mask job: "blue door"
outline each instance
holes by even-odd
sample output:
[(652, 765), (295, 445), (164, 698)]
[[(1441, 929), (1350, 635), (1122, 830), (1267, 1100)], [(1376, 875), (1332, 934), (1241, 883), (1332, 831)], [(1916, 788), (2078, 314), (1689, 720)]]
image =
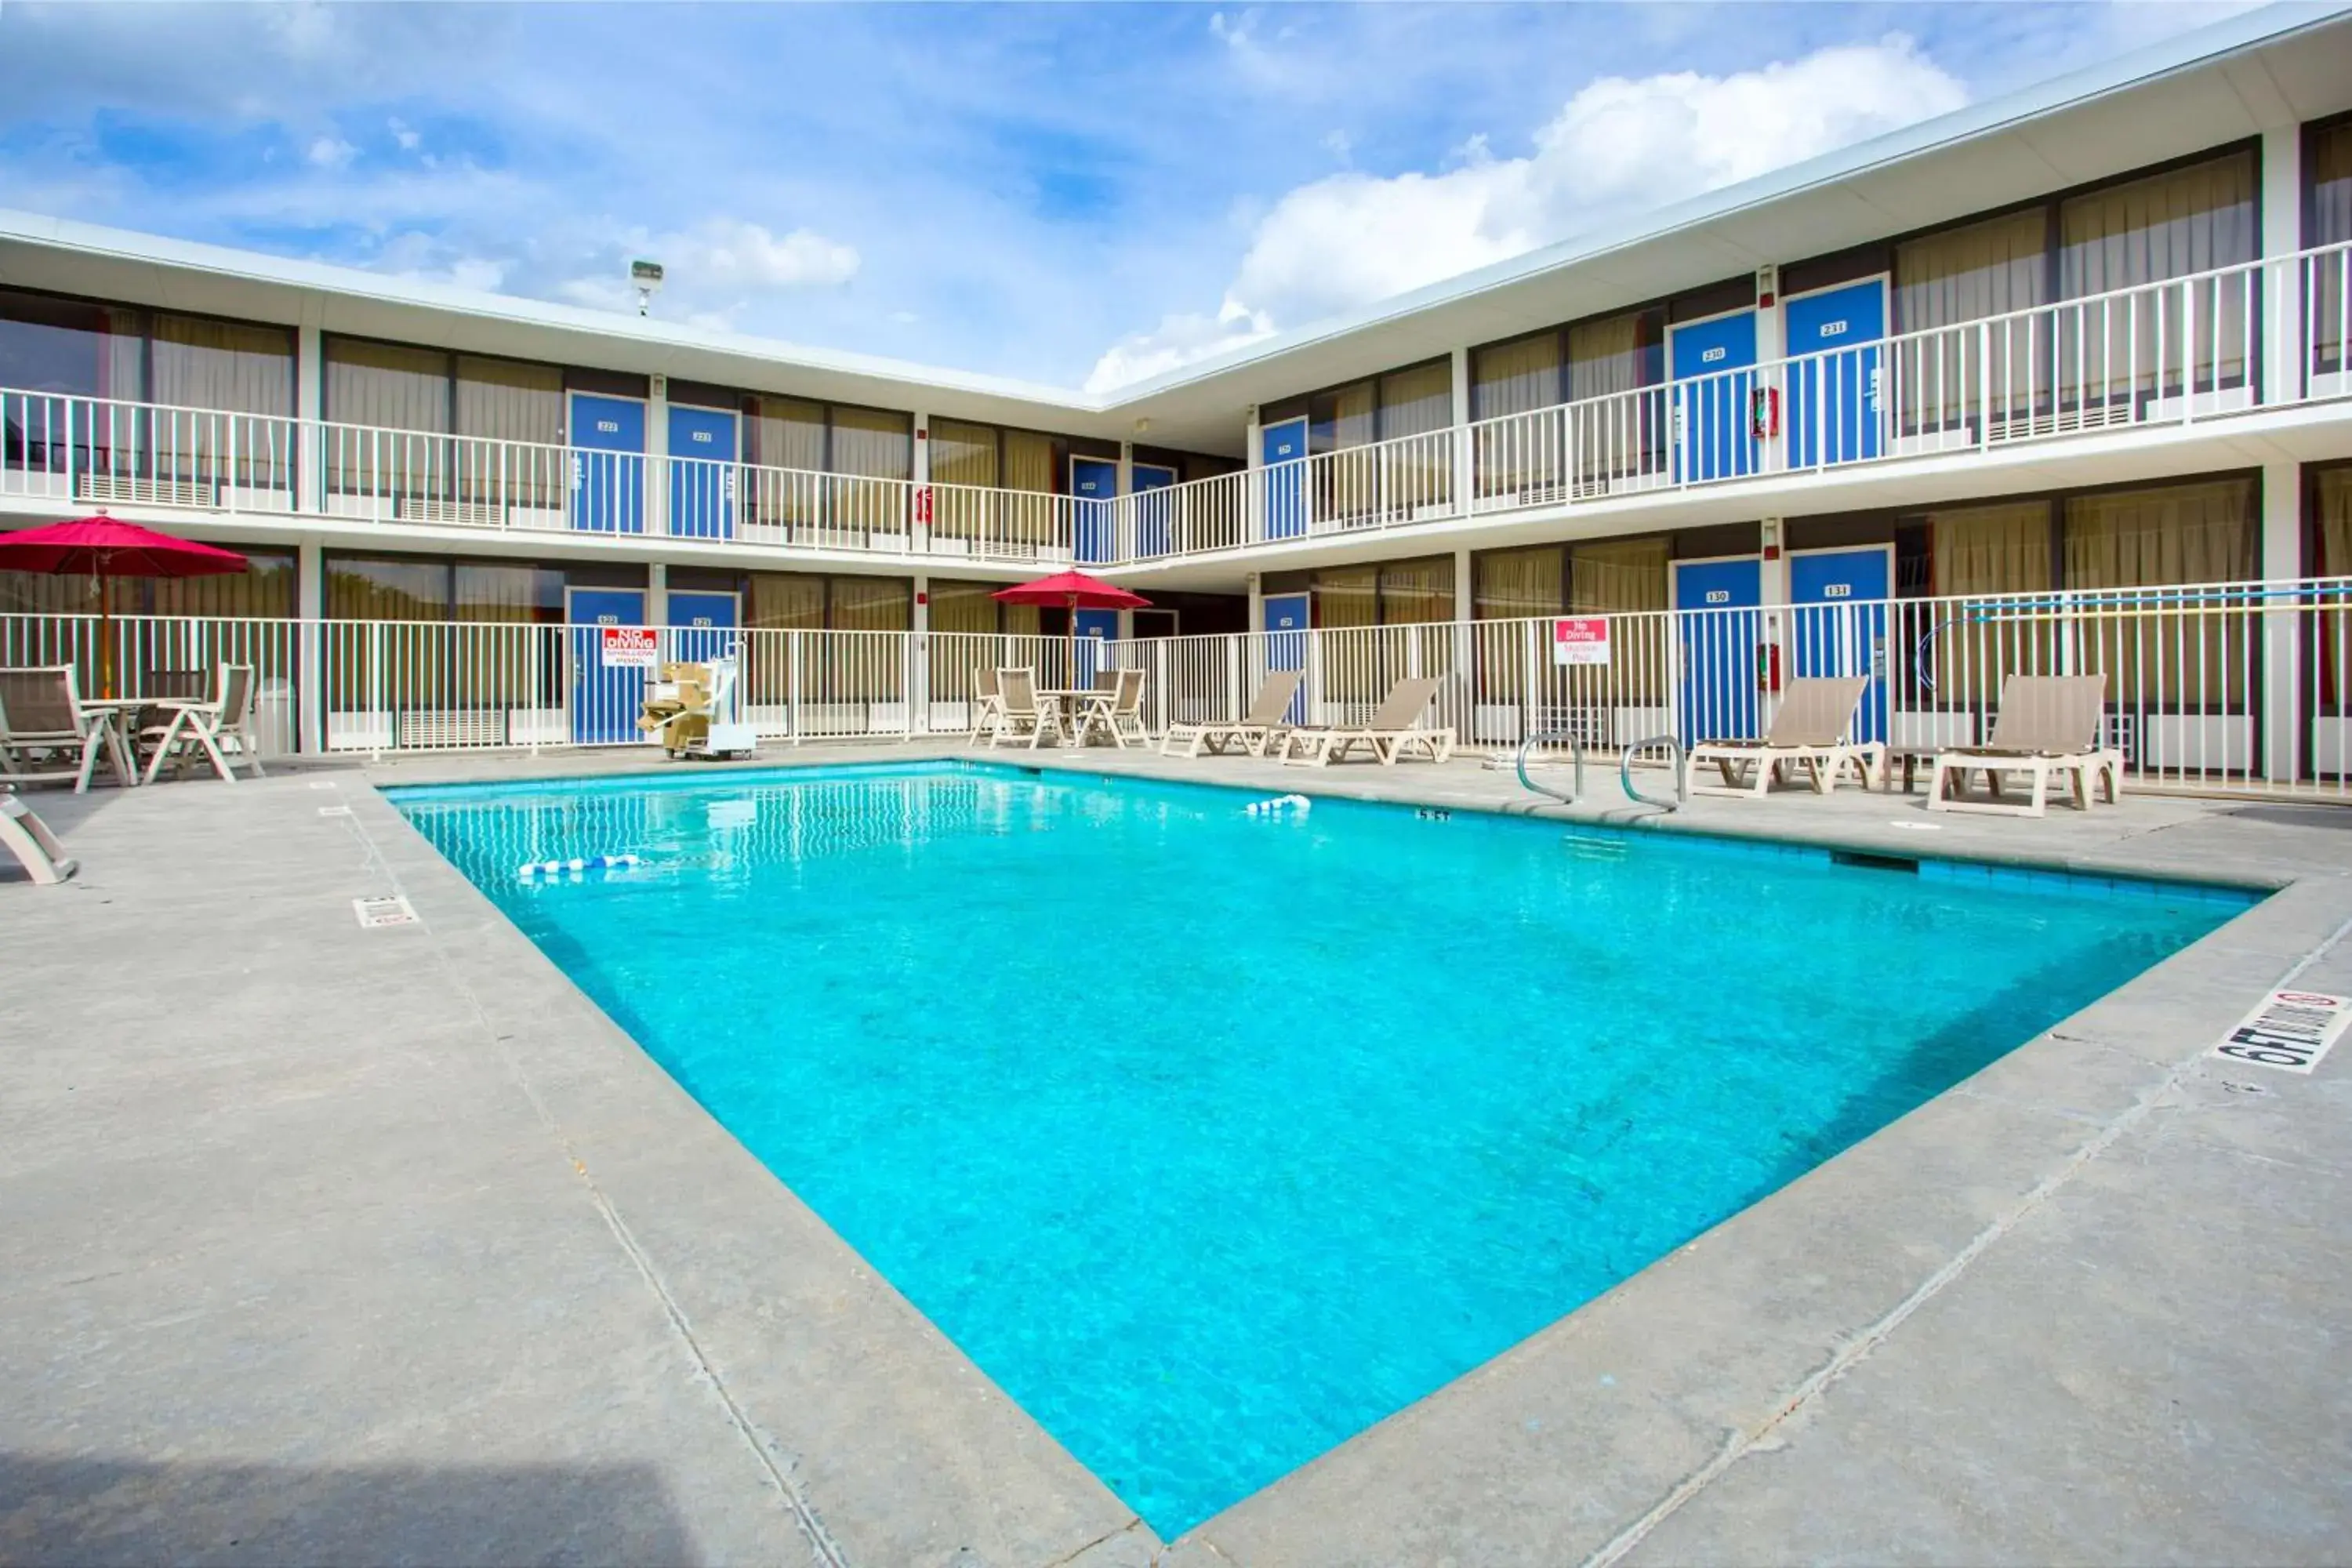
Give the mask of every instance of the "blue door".
[(672, 591), (667, 595), (667, 616), (671, 629), (669, 658), (678, 662), (703, 663), (737, 653), (740, 619), (738, 595), (730, 592)]
[(1262, 479), (1264, 508), (1264, 536), (1268, 539), (1293, 538), (1307, 531), (1306, 476), (1308, 434), (1307, 420), (1303, 416), (1262, 428)]
[(1893, 578), (1893, 547), (1875, 545), (1846, 550), (1801, 552), (1790, 556), (1792, 673), (1799, 676), (1849, 676), (1867, 674), (1872, 678), (1852, 740), (1885, 741), (1889, 731), (1887, 650), (1888, 617)]
[(667, 531), (674, 537), (720, 539), (732, 538), (736, 484), (737, 416), (730, 411), (673, 405), (669, 411), (668, 447), (670, 474)]
[[(1306, 593), (1265, 596), (1262, 603), (1262, 624), (1266, 635), (1265, 660), (1267, 671), (1305, 669), (1311, 616), (1311, 595)], [(1307, 692), (1303, 682), (1286, 716), (1293, 724), (1303, 721)]]
[(605, 626), (644, 627), (646, 599), (643, 589), (574, 589), (567, 592), (566, 618), (572, 626), (571, 733), (576, 744), (605, 744), (641, 740), (635, 722), (641, 711), (645, 687), (655, 672), (638, 666), (606, 663), (602, 633)]
[(1785, 300), (1783, 317), (1790, 366), (1786, 418), (1791, 468), (1853, 462), (1877, 457), (1884, 449), (1881, 368), (1887, 310), (1885, 279), (1874, 279)]
[(1179, 480), (1175, 468), (1155, 464), (1135, 463), (1130, 466), (1136, 536), (1132, 546), (1138, 558), (1152, 558), (1169, 553), (1172, 540), (1171, 511), (1176, 500), (1175, 496), (1154, 493), (1171, 489)]
[(1076, 653), (1077, 667), (1073, 684), (1079, 687), (1090, 686), (1097, 671), (1108, 667), (1102, 655), (1101, 643), (1106, 640), (1116, 640), (1118, 635), (1118, 613), (1112, 610), (1081, 609), (1074, 612), (1076, 623)]
[(570, 398), (571, 519), (573, 529), (603, 532), (638, 533), (644, 531), (646, 411), (645, 404), (632, 400), (573, 393)]
[(1755, 738), (1759, 731), (1760, 562), (1755, 556), (1710, 561), (1675, 562), (1673, 566), (1680, 665), (1678, 729), (1686, 745), (1708, 740)]
[(1100, 563), (1115, 560), (1115, 499), (1117, 492), (1118, 464), (1105, 459), (1074, 457), (1069, 460), (1074, 511), (1074, 544), (1076, 560), (1082, 563)]
[(1753, 310), (1670, 328), (1669, 359), (1674, 397), (1677, 480), (1696, 482), (1745, 476), (1757, 471), (1758, 446), (1753, 427), (1757, 341)]

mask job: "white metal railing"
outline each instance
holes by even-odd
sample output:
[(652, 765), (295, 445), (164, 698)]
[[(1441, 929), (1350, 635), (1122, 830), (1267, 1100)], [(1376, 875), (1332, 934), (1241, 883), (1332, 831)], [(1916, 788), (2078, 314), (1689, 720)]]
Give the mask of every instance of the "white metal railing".
[(0, 496), (27, 496), (58, 501), (160, 505), (281, 514), (299, 510), (294, 484), (300, 445), (299, 422), (287, 418), (0, 388)]
[[(767, 741), (954, 734), (970, 727), (973, 670), (1024, 666), (1048, 686), (1083, 684), (1111, 665), (1144, 669), (1148, 727), (1240, 714), (1269, 668), (1306, 670), (1296, 718), (1313, 724), (1360, 720), (1406, 676), (1440, 679), (1432, 721), (1452, 725), (1467, 746), (1506, 752), (1536, 732), (1567, 732), (1598, 754), (1659, 733), (1685, 742), (1762, 733), (1787, 677), (1870, 675), (1858, 734), (1920, 749), (1982, 742), (1990, 736), (2004, 679), (2014, 674), (2105, 674), (2105, 735), (2140, 786), (2352, 798), (2352, 578), (1608, 614), (1605, 662), (1555, 663), (1552, 618), (1438, 623), (1079, 644), (1074, 669), (1063, 638), (1010, 635), (687, 627), (656, 631), (657, 659), (740, 658), (740, 715)], [(605, 626), (505, 622), (388, 622), (124, 616), (105, 626), (90, 616), (0, 614), (0, 666), (77, 665), (84, 690), (128, 696), (189, 696), (225, 661), (255, 666), (260, 733), (270, 750), (368, 753), (642, 743), (635, 723), (649, 670), (604, 651)]]

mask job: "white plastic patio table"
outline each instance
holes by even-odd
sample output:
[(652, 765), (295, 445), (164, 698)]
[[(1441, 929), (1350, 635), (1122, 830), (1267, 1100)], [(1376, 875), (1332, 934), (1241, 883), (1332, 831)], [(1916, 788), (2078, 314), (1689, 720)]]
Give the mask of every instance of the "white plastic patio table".
[(1036, 694), (1039, 698), (1055, 700), (1062, 706), (1065, 721), (1075, 725), (1089, 700), (1100, 699), (1107, 702), (1116, 694), (1106, 689), (1089, 687), (1082, 689), (1038, 689)]
[(107, 758), (119, 782), (127, 788), (140, 783), (135, 759), (127, 749), (125, 725), (132, 721), (139, 710), (150, 705), (151, 699), (96, 699), (85, 698), (76, 700), (79, 710), (103, 727)]

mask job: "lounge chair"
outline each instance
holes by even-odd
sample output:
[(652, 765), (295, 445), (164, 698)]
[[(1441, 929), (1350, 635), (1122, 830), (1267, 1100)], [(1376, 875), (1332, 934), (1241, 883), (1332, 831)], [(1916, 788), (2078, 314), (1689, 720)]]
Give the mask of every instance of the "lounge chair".
[(1163, 740), (1160, 754), (1171, 757), (1181, 743), (1187, 757), (1197, 757), (1204, 750), (1213, 754), (1226, 754), (1228, 747), (1259, 757), (1295, 728), (1286, 718), (1306, 673), (1301, 669), (1269, 670), (1249, 709), (1240, 720), (1193, 723), (1171, 723)]
[(1042, 699), (1037, 692), (1034, 672), (1027, 668), (1001, 668), (996, 672), (1000, 697), (1001, 712), (992, 729), (989, 744), (993, 748), (1008, 737), (1018, 739), (1026, 735), (1030, 749), (1036, 749), (1049, 734), (1058, 742), (1067, 739), (1057, 699)]
[(992, 667), (974, 666), (971, 669), (970, 719), (968, 743), (976, 744), (984, 733), (992, 732), (1003, 714), (997, 670)]
[(259, 747), (251, 727), (255, 668), (249, 664), (220, 665), (215, 693), (208, 702), (170, 698), (156, 705), (170, 717), (142, 736), (153, 745), (145, 773), (147, 782), (152, 784), (167, 761), (178, 774), (200, 751), (225, 782), (237, 782), (228, 752), (249, 763), (256, 779), (264, 776)]
[(56, 885), (73, 874), (78, 863), (65, 856), (61, 844), (39, 816), (13, 794), (0, 792), (0, 848), (11, 852), (35, 884)]
[(86, 793), (99, 761), (102, 756), (121, 784), (131, 784), (135, 775), (110, 710), (84, 708), (79, 695), (75, 669), (70, 665), (0, 670), (0, 778), (22, 783), (74, 781), (76, 793)]
[(1345, 758), (1360, 744), (1380, 763), (1391, 766), (1410, 749), (1434, 762), (1445, 762), (1452, 754), (1456, 734), (1452, 727), (1423, 728), (1419, 720), (1434, 698), (1441, 681), (1434, 677), (1401, 679), (1363, 724), (1298, 729), (1286, 735), (1280, 753), (1285, 763), (1322, 766)]
[[(2123, 760), (2120, 752), (2101, 743), (2107, 676), (2101, 674), (2075, 676), (2009, 676), (2004, 681), (1993, 731), (1986, 745), (1949, 749), (1937, 754), (1927, 803), (1929, 810), (2042, 816), (2053, 776), (2071, 780), (2074, 803), (2088, 811), (2095, 790), (2103, 784), (2109, 805), (2119, 801)], [(2002, 797), (2000, 779), (2003, 773), (2025, 773), (2031, 776), (2031, 795), (2022, 805)], [(1989, 799), (1976, 800), (1966, 797), (1970, 775), (1979, 769), (1986, 774)]]
[(1112, 682), (1108, 688), (1100, 688), (1085, 700), (1075, 725), (1077, 741), (1083, 744), (1097, 729), (1109, 735), (1115, 744), (1123, 750), (1131, 744), (1148, 746), (1150, 739), (1140, 717), (1144, 672), (1134, 668), (1111, 671)]
[[(1792, 763), (1803, 766), (1815, 793), (1827, 794), (1850, 765), (1865, 790), (1884, 776), (1887, 748), (1880, 742), (1851, 742), (1848, 738), (1870, 677), (1801, 677), (1790, 680), (1765, 735), (1758, 739), (1722, 738), (1701, 741), (1691, 748), (1685, 760), (1685, 792), (1762, 796)], [(1711, 763), (1720, 773), (1721, 784), (1698, 784), (1701, 768)]]

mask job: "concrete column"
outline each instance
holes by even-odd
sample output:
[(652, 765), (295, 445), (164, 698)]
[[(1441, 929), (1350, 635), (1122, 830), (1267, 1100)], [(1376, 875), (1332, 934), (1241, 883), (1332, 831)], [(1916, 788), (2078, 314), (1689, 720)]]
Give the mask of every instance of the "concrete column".
[[(1778, 647), (1784, 684), (1793, 664), (1793, 618), (1786, 609), (1790, 601), (1784, 520), (1769, 516), (1760, 521), (1759, 601), (1762, 606), (1761, 639), (1765, 644)], [(1762, 719), (1767, 723), (1777, 710), (1778, 694), (1769, 693), (1764, 696)]]
[(912, 416), (914, 436), (910, 472), (913, 493), (912, 512), (908, 520), (910, 547), (917, 552), (928, 551), (929, 539), (930, 503), (928, 493), (930, 470), (927, 412), (918, 410)]
[(2263, 254), (2265, 258), (2263, 345), (2263, 400), (2267, 403), (2289, 403), (2301, 398), (2307, 369), (2302, 321), (2303, 289), (2300, 267), (2287, 258), (2301, 248), (2304, 197), (2301, 126), (2289, 122), (2265, 131), (2261, 141)]
[(1470, 352), (1466, 346), (1453, 349), (1451, 356), (1453, 427), (1454, 431), (1451, 500), (1454, 515), (1467, 514), (1470, 499), (1475, 493), (1475, 459), (1470, 428), (1472, 398)]
[(929, 580), (926, 573), (917, 572), (911, 579), (910, 636), (908, 642), (907, 691), (909, 707), (908, 727), (912, 734), (929, 734), (930, 704), (928, 683), (930, 662), (928, 650)]
[(656, 561), (648, 564), (647, 574), (646, 610), (647, 624), (654, 626), (667, 626), (669, 623), (667, 601), (667, 563)]
[[(1255, 543), (1265, 538), (1264, 497), (1261, 485), (1253, 481), (1246, 483), (1242, 523), (1244, 541)], [(1245, 469), (1255, 472), (1263, 466), (1263, 441), (1258, 407), (1253, 405), (1247, 411), (1245, 429)], [(1255, 630), (1259, 624), (1258, 604), (1259, 599), (1253, 574), (1252, 600), (1252, 629)]]
[(321, 626), (325, 605), (325, 579), (322, 546), (315, 541), (298, 545), (296, 610), (298, 704), (298, 751), (315, 757), (325, 750), (324, 629)]
[[(1113, 561), (1132, 560), (1135, 547), (1134, 528), (1133, 442), (1122, 439), (1117, 467), (1111, 547)], [(1120, 617), (1121, 637), (1129, 637), (1131, 616), (1123, 611)]]
[[(1756, 279), (1757, 307), (1755, 311), (1758, 363), (1769, 368), (1785, 356), (1786, 341), (1776, 265), (1759, 268)], [(1759, 466), (1766, 472), (1784, 470), (1788, 467), (1786, 441), (1790, 390), (1786, 367), (1765, 369), (1758, 377), (1757, 388), (1778, 402), (1780, 434), (1768, 436), (1759, 443)]]
[(323, 352), (321, 330), (312, 323), (298, 327), (296, 375), (297, 414), (302, 426), (297, 466), (299, 489), (292, 501), (296, 510), (314, 514), (323, 513), (325, 491), (325, 441), (319, 428), (323, 414)]
[[(2301, 776), (2304, 702), (2304, 666), (2298, 651), (2298, 615), (2290, 600), (2267, 603), (2263, 616), (2262, 766), (2264, 777), (2275, 784), (2286, 784)], [(2265, 462), (2261, 481), (2262, 501), (2261, 572), (2266, 583), (2289, 583), (2305, 575), (2303, 557), (2304, 531), (2303, 471), (2300, 464), (2287, 458)]]
[[(668, 396), (667, 376), (658, 374), (649, 377), (646, 441), (647, 451), (646, 511), (648, 533), (667, 537), (671, 530), (667, 513), (671, 489), (666, 459), (668, 454)], [(659, 616), (655, 624), (664, 624)]]

